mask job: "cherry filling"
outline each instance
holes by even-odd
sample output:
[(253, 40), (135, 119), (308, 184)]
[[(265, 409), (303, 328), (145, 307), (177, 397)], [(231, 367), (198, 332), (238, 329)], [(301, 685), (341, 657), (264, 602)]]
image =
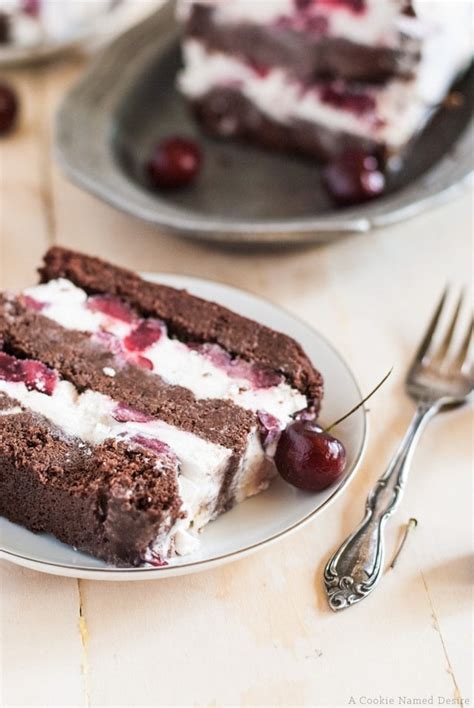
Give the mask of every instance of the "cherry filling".
[(121, 342), (114, 334), (108, 332), (102, 331), (92, 334), (92, 341), (103, 346), (116, 356), (119, 357), (124, 355), (123, 348)]
[(278, 28), (285, 30), (292, 30), (296, 32), (308, 32), (312, 34), (323, 36), (328, 34), (330, 25), (328, 18), (320, 14), (310, 14), (302, 11), (294, 15), (284, 15), (279, 17), (275, 23)]
[(88, 297), (87, 304), (88, 309), (94, 312), (99, 312), (109, 317), (128, 323), (132, 323), (136, 320), (136, 316), (128, 305), (123, 301), (113, 296), (103, 295)]
[(146, 369), (153, 370), (153, 363), (148, 359), (140, 354), (157, 342), (163, 334), (164, 324), (158, 320), (150, 319), (138, 321), (136, 316), (128, 305), (117, 298), (105, 296), (90, 297), (86, 305), (91, 311), (99, 312), (111, 318), (130, 324), (138, 322), (131, 332), (122, 340), (112, 333), (103, 330), (93, 334), (93, 339), (104, 346), (116, 356)]
[(325, 14), (321, 14), (321, 6), (327, 6), (323, 13), (329, 13), (332, 9), (336, 10), (340, 9), (347, 10), (355, 14), (361, 14), (365, 12), (366, 8), (366, 0), (294, 0), (295, 14), (287, 16), (283, 16), (277, 20), (277, 26), (293, 29), (297, 31), (306, 31), (321, 35), (325, 35), (329, 33), (329, 18)]
[(162, 558), (159, 554), (151, 550), (143, 561), (154, 567), (160, 567), (167, 566), (168, 562)]
[(356, 14), (360, 14), (366, 11), (366, 0), (318, 0), (319, 3), (325, 5), (336, 8), (340, 8), (349, 10)]
[(376, 108), (376, 102), (373, 96), (363, 92), (355, 92), (347, 90), (342, 82), (325, 85), (319, 89), (319, 94), (321, 101), (342, 110), (346, 110), (351, 112), (358, 116), (369, 114), (374, 112)]
[(32, 17), (38, 17), (40, 13), (40, 4), (41, 6), (40, 0), (23, 0), (22, 5), (22, 9), (24, 13), (29, 15)]
[(122, 341), (125, 348), (125, 356), (131, 362), (141, 367), (149, 370), (153, 370), (153, 363), (146, 357), (140, 354), (160, 340), (163, 333), (163, 323), (158, 320), (149, 319), (141, 321), (135, 329)]
[(136, 365), (141, 367), (142, 368), (152, 371), (153, 369), (153, 365), (152, 361), (145, 357), (138, 355), (136, 356), (132, 357), (131, 356), (130, 361), (135, 363)]
[(261, 78), (265, 78), (270, 72), (271, 71), (271, 67), (267, 65), (261, 64), (254, 61), (249, 61), (249, 65), (254, 72)]
[(167, 444), (156, 438), (152, 438), (139, 434), (137, 434), (130, 438), (130, 442), (137, 444), (149, 450), (157, 455), (163, 455), (174, 456), (171, 450)]
[(223, 370), (232, 378), (238, 378), (248, 380), (252, 387), (256, 389), (268, 388), (279, 385), (283, 380), (283, 376), (277, 372), (254, 363), (250, 363), (238, 358), (233, 359), (230, 354), (217, 344), (188, 344), (189, 348), (200, 353), (210, 360), (213, 365)]
[(329, 32), (329, 19), (321, 15), (313, 15), (306, 18), (305, 24), (305, 28), (307, 31), (317, 35), (327, 35)]
[(50, 396), (53, 394), (58, 378), (57, 373), (39, 361), (27, 359), (22, 360), (0, 351), (0, 380), (15, 383), (23, 383), (29, 391), (35, 390)]
[[(127, 442), (133, 443), (145, 448), (158, 456), (166, 455), (171, 460), (177, 463), (177, 459), (174, 453), (169, 446), (158, 438), (149, 436), (139, 433), (137, 433), (129, 437), (126, 429), (120, 433), (119, 437), (126, 438)], [(135, 409), (124, 403), (118, 403), (113, 411), (112, 416), (115, 420), (121, 423), (141, 423), (145, 424), (153, 421), (154, 418)]]
[(278, 440), (281, 430), (281, 425), (279, 420), (274, 416), (265, 411), (258, 411), (257, 416), (259, 423), (259, 430), (261, 443), (264, 448), (268, 448), (270, 445)]
[(35, 311), (40, 312), (46, 307), (46, 303), (41, 302), (30, 296), (26, 295), (21, 295), (21, 300), (26, 307)]
[(163, 331), (163, 324), (161, 321), (153, 319), (148, 319), (146, 320), (142, 320), (137, 326), (124, 340), (124, 346), (128, 351), (141, 352), (147, 349), (157, 342), (158, 342), (162, 335)]
[(113, 412), (113, 418), (119, 422), (133, 422), (144, 423), (149, 422), (154, 419), (152, 417), (137, 410), (131, 407), (124, 403), (119, 403), (116, 407)]

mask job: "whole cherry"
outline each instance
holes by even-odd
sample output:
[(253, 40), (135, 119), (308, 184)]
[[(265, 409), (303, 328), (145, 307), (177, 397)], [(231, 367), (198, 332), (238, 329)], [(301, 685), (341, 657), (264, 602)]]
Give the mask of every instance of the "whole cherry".
[(322, 428), (313, 421), (300, 419), (295, 421), (282, 432), (276, 450), (274, 460), (279, 473), (287, 482), (300, 489), (316, 492), (324, 490), (339, 480), (343, 474), (346, 464), (346, 451), (342, 442), (330, 434), (330, 430), (346, 419), (365, 403), (383, 384), (391, 374), (391, 369), (371, 392), (346, 413), (335, 421), (326, 429)]
[(287, 428), (281, 435), (275, 454), (275, 462), (280, 475), (293, 486), (309, 491), (317, 492), (325, 489), (337, 481), (341, 476), (344, 470), (346, 462), (346, 451), (342, 443), (313, 422), (307, 421), (296, 421)]
[(375, 156), (360, 150), (349, 150), (343, 152), (328, 164), (323, 170), (323, 180), (327, 190), (334, 201), (341, 206), (362, 203), (381, 195), (385, 188), (385, 177), (380, 168), (379, 161)]
[(6, 82), (0, 81), (0, 136), (6, 135), (13, 129), (18, 113), (18, 98), (13, 88), (8, 84)]
[(173, 189), (187, 186), (195, 180), (200, 170), (202, 162), (202, 153), (196, 142), (190, 139), (176, 136), (162, 140), (155, 148), (146, 166), (147, 171), (151, 184), (155, 187), (162, 189)]

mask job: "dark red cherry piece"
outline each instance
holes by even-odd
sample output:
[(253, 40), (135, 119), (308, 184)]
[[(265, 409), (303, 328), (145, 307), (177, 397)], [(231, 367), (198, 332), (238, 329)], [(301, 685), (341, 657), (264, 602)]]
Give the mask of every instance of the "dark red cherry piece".
[(351, 150), (342, 153), (326, 166), (323, 171), (323, 180), (330, 195), (338, 205), (353, 205), (367, 201), (382, 194), (385, 187), (385, 177), (375, 156), (356, 150)]
[(329, 22), (328, 18), (321, 15), (314, 15), (306, 18), (305, 25), (306, 30), (317, 35), (324, 35), (328, 34), (329, 28)]
[(23, 0), (23, 6), (22, 8), (24, 13), (29, 15), (32, 17), (38, 17), (40, 13), (40, 0)]
[(116, 297), (108, 295), (97, 295), (89, 298), (87, 302), (88, 309), (94, 312), (100, 312), (109, 317), (128, 323), (132, 323), (135, 318), (134, 314), (128, 304)]
[(142, 368), (152, 371), (153, 369), (153, 365), (152, 361), (145, 357), (139, 355), (131, 359), (134, 363)]
[(154, 419), (152, 417), (137, 410), (131, 407), (124, 403), (118, 403), (112, 414), (115, 420), (119, 422), (134, 422), (145, 423)]
[(39, 361), (25, 360), (23, 364), (24, 379), (26, 387), (30, 390), (36, 390), (49, 396), (53, 394), (57, 381), (57, 374)]
[(107, 349), (112, 353), (119, 357), (123, 355), (123, 348), (121, 342), (117, 336), (108, 332), (104, 331), (100, 331), (93, 334), (92, 337), (92, 341), (99, 344)]
[(296, 421), (287, 428), (281, 435), (275, 455), (275, 463), (280, 474), (287, 482), (296, 487), (304, 490), (316, 492), (321, 491), (335, 483), (341, 476), (344, 470), (346, 461), (346, 452), (342, 443), (314, 423), (302, 421)]
[(274, 416), (264, 411), (258, 411), (257, 414), (259, 422), (260, 437), (263, 446), (266, 448), (277, 440), (280, 433), (281, 428), (279, 420)]
[(131, 437), (131, 442), (132, 442), (148, 449), (154, 453), (158, 455), (169, 454), (171, 451), (168, 445), (160, 440), (155, 438), (151, 438), (138, 434)]
[(374, 113), (376, 109), (376, 102), (374, 98), (370, 93), (361, 91), (349, 91), (344, 84), (338, 85), (336, 82), (327, 84), (321, 87), (319, 91), (320, 100), (341, 110), (346, 110), (353, 113), (358, 116)]
[(30, 309), (39, 312), (43, 310), (46, 306), (46, 303), (41, 302), (30, 296), (26, 295), (21, 295), (21, 299), (24, 305)]
[(15, 383), (23, 383), (28, 390), (35, 390), (50, 396), (53, 394), (58, 378), (56, 372), (49, 368), (41, 362), (27, 359), (21, 360), (14, 357), (3, 352), (0, 352), (0, 380)]
[(146, 167), (152, 185), (162, 189), (172, 189), (186, 186), (192, 183), (199, 173), (202, 162), (202, 155), (199, 146), (192, 140), (180, 137), (172, 137), (162, 141), (156, 146)]
[(150, 551), (149, 557), (145, 558), (145, 562), (153, 566), (154, 567), (160, 567), (167, 566), (168, 562), (165, 560), (163, 560), (161, 556), (153, 551)]
[(6, 135), (13, 129), (18, 113), (18, 99), (15, 91), (10, 85), (4, 82), (0, 82), (0, 136)]
[(124, 345), (127, 350), (140, 352), (145, 350), (155, 343), (161, 338), (163, 331), (162, 323), (159, 320), (151, 319), (142, 320), (138, 325), (124, 340)]
[(267, 65), (256, 62), (250, 61), (249, 64), (253, 71), (261, 78), (265, 78), (270, 73), (271, 69), (271, 67)]
[(365, 11), (366, 5), (366, 0), (322, 0), (324, 4), (336, 7), (341, 7), (351, 11), (356, 14), (359, 14)]

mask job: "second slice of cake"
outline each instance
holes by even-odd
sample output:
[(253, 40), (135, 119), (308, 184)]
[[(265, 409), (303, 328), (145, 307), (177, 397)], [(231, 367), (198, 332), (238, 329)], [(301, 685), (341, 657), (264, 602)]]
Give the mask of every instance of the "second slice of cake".
[(325, 162), (348, 150), (362, 151), (384, 159), (400, 154), (426, 123), (434, 110), (442, 103), (453, 82), (470, 65), (472, 54), (472, 4), (461, 0), (223, 0), (180, 0), (180, 13), (184, 23), (183, 58), (185, 64), (177, 82), (204, 128), (216, 136), (244, 138), (274, 149), (287, 149), (300, 152)]

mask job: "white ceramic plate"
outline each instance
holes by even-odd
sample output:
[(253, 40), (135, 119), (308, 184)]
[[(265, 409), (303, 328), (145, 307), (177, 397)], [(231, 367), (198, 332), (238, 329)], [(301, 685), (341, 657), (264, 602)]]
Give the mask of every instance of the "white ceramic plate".
[[(199, 571), (246, 555), (288, 534), (314, 518), (340, 494), (356, 471), (362, 456), (366, 439), (366, 413), (361, 407), (336, 430), (347, 450), (347, 467), (344, 477), (336, 486), (317, 494), (306, 493), (295, 489), (278, 478), (266, 492), (246, 501), (208, 525), (203, 532), (200, 550), (194, 555), (177, 558), (172, 564), (159, 568), (118, 569), (77, 551), (48, 535), (38, 535), (0, 518), (1, 557), (18, 564), (41, 571), (66, 576), (102, 580), (136, 580), (153, 579)], [(217, 302), (291, 336), (300, 342), (316, 367), (322, 372), (325, 380), (325, 395), (321, 419), (329, 423), (345, 413), (361, 400), (359, 388), (347, 364), (326, 340), (307, 325), (274, 305), (255, 296), (222, 284), (185, 276), (147, 274), (149, 279), (179, 288), (185, 288), (194, 294)]]

